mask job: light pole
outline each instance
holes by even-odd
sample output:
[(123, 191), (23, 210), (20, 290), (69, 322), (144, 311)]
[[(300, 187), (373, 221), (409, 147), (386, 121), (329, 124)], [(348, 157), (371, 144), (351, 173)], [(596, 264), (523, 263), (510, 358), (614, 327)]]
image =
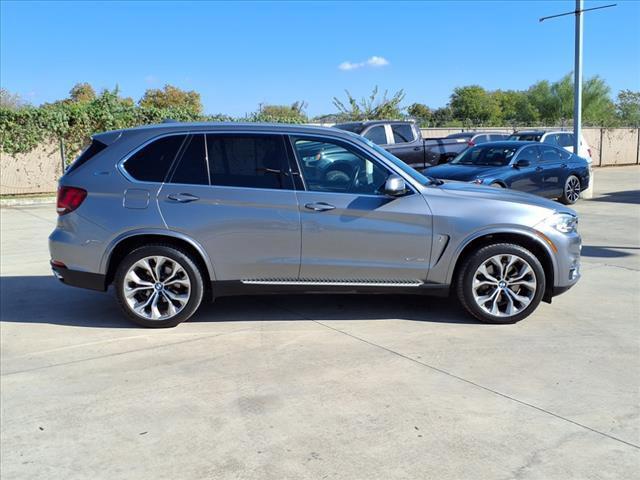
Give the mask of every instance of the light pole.
[[(580, 152), (580, 146), (582, 135), (582, 121), (581, 117), (582, 103), (582, 59), (583, 51), (582, 47), (583, 41), (583, 13), (587, 11), (599, 10), (616, 6), (616, 4), (612, 4), (586, 9), (584, 9), (584, 0), (576, 0), (574, 11), (540, 18), (539, 22), (549, 19), (570, 15), (575, 15), (575, 46), (574, 69), (574, 113), (573, 124), (574, 134), (573, 151), (578, 156)], [(594, 181), (592, 168), (590, 167), (591, 179), (589, 189), (583, 192), (583, 198), (592, 198), (593, 194), (593, 185)]]

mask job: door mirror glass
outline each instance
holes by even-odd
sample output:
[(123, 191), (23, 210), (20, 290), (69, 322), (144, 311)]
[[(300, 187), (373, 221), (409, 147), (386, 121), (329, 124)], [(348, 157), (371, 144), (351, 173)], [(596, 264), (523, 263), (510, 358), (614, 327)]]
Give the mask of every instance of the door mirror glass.
[(395, 174), (391, 174), (387, 179), (385, 183), (384, 190), (384, 194), (391, 196), (399, 196), (404, 195), (407, 191), (407, 187), (405, 182), (403, 178)]
[(523, 168), (528, 167), (531, 165), (531, 161), (526, 159), (520, 159), (516, 162), (515, 167), (518, 168)]

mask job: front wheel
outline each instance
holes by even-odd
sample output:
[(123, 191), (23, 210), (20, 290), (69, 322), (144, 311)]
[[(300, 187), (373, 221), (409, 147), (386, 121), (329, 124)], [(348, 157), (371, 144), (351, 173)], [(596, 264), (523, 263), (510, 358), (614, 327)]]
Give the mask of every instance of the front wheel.
[(458, 272), (456, 280), (456, 293), (464, 308), (481, 322), (499, 324), (515, 323), (525, 318), (533, 312), (539, 304), (545, 290), (545, 275), (540, 261), (528, 250), (516, 244), (496, 244), (483, 247), (467, 257)]
[(560, 199), (561, 203), (567, 205), (571, 205), (576, 203), (580, 196), (581, 188), (581, 184), (579, 179), (574, 175), (570, 175), (565, 182), (563, 193)]
[(117, 269), (114, 281), (117, 299), (126, 316), (134, 322), (142, 326), (156, 328), (174, 327), (192, 316), (201, 303), (204, 289), (202, 275), (196, 263), (187, 252), (169, 245), (157, 244), (142, 247), (134, 250), (124, 258)]

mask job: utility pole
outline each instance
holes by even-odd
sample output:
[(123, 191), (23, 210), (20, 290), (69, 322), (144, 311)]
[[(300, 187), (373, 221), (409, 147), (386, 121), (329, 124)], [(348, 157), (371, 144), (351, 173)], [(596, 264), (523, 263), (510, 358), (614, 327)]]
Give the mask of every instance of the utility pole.
[[(575, 46), (574, 69), (574, 116), (573, 121), (574, 139), (573, 148), (574, 154), (579, 155), (582, 135), (582, 120), (581, 116), (582, 104), (582, 82), (583, 30), (583, 13), (589, 11), (604, 9), (616, 6), (618, 4), (611, 4), (603, 6), (584, 9), (584, 0), (575, 0), (575, 11), (539, 18), (540, 22), (550, 19), (570, 15), (575, 15)], [(590, 182), (589, 189), (582, 194), (586, 198), (592, 198), (593, 194), (593, 172), (590, 165)]]

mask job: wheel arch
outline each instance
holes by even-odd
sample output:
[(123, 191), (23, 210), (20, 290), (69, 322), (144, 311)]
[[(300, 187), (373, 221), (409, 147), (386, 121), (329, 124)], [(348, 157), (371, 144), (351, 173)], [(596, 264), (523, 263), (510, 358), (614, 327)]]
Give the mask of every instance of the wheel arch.
[(215, 280), (215, 274), (212, 262), (202, 246), (197, 242), (191, 238), (178, 232), (163, 230), (138, 230), (136, 231), (128, 232), (118, 237), (111, 242), (101, 262), (101, 270), (105, 272), (107, 285), (112, 283), (117, 267), (122, 259), (135, 248), (152, 243), (160, 243), (172, 245), (187, 251), (191, 254), (201, 269), (206, 284)]
[(547, 302), (551, 301), (555, 277), (555, 272), (557, 271), (551, 247), (540, 237), (532, 232), (527, 232), (519, 230), (497, 230), (488, 232), (484, 231), (473, 236), (462, 242), (456, 253), (452, 268), (450, 268), (448, 276), (449, 282), (453, 283), (457, 277), (459, 270), (464, 263), (465, 259), (474, 252), (487, 245), (498, 243), (512, 243), (523, 247), (532, 252), (539, 260), (543, 268), (545, 275), (545, 289), (543, 301)]

